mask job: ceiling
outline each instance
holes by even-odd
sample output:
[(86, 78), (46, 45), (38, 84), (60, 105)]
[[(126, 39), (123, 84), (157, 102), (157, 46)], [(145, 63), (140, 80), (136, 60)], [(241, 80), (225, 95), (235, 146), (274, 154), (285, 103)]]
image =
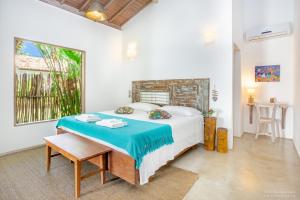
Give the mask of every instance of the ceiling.
[[(119, 29), (128, 21), (136, 15), (140, 11), (153, 1), (151, 0), (95, 0), (100, 2), (104, 6), (106, 15), (108, 16), (108, 20), (104, 22), (99, 22), (114, 28)], [(78, 15), (84, 16), (85, 12), (93, 0), (39, 0), (49, 4), (63, 9), (69, 11)]]

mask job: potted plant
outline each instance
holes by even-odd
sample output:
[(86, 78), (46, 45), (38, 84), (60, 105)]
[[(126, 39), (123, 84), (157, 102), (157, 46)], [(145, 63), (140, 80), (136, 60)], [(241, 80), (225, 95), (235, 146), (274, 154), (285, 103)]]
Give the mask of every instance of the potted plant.
[(214, 115), (215, 111), (214, 109), (210, 109), (207, 111), (203, 111), (202, 114), (204, 117), (212, 117)]

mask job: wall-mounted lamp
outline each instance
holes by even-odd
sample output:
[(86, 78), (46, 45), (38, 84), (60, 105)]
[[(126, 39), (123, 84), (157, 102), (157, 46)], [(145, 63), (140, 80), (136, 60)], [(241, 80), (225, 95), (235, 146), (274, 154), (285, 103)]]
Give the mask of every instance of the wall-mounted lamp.
[(127, 58), (131, 60), (135, 59), (137, 55), (137, 44), (136, 42), (132, 42), (128, 44), (127, 50), (126, 55), (127, 53)]
[(255, 89), (254, 87), (249, 87), (247, 90), (248, 96), (249, 94), (248, 102), (249, 104), (253, 104), (254, 103), (254, 99)]
[(254, 96), (257, 91), (258, 86), (257, 84), (251, 75), (252, 75), (252, 71), (248, 71), (250, 72), (245, 72), (242, 78), (242, 86), (244, 93), (245, 97), (248, 96), (248, 104), (253, 104), (254, 102)]
[(217, 32), (215, 28), (211, 27), (208, 27), (204, 28), (204, 29), (202, 33), (203, 40), (206, 45), (210, 45), (214, 43), (216, 41), (217, 37)]

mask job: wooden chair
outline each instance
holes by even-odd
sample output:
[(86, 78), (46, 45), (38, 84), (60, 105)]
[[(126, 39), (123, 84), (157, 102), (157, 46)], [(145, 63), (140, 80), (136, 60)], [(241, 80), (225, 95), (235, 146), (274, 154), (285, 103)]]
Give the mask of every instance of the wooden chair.
[[(277, 122), (276, 117), (276, 110), (277, 106), (274, 104), (266, 104), (256, 103), (257, 116), (256, 131), (256, 139), (257, 139), (260, 133), (260, 126), (263, 125), (264, 125), (265, 130), (269, 130), (268, 129), (269, 124), (271, 127), (271, 136), (272, 142), (274, 142), (276, 137), (276, 126)], [(266, 111), (265, 113), (262, 111)], [(279, 130), (279, 127), (278, 128)]]

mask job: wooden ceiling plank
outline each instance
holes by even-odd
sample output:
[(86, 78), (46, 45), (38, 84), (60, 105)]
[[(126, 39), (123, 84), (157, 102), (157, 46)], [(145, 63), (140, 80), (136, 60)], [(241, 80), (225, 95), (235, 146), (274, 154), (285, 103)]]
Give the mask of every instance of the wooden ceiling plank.
[[(109, 18), (107, 22), (98, 22), (108, 26), (121, 30), (121, 26), (123, 25), (133, 17), (151, 2), (157, 2), (157, 0), (99, 0), (104, 6), (105, 11)], [(93, 0), (39, 0), (41, 1), (60, 8), (81, 16), (84, 16), (84, 13), (92, 1)]]
[(107, 21), (111, 22), (115, 19), (127, 9), (131, 4), (135, 2), (135, 0), (130, 0), (128, 3), (115, 14)]
[(110, 0), (104, 7), (105, 11), (114, 1), (114, 0)]
[(121, 26), (119, 26), (116, 24), (111, 23), (106, 21), (102, 22), (98, 22), (103, 24), (109, 26), (116, 29), (121, 30), (122, 29)]
[[(61, 8), (65, 10), (75, 14), (77, 15), (84, 16), (84, 14), (78, 10), (78, 9), (65, 4), (63, 5), (60, 4), (60, 1), (52, 0), (39, 0), (43, 2), (59, 8)], [(116, 29), (121, 30), (121, 27), (115, 24), (108, 22), (98, 22), (100, 23), (111, 27)]]
[(134, 12), (136, 13), (125, 20), (120, 24), (116, 24), (121, 27), (136, 15), (141, 11), (147, 6), (154, 1), (152, 0), (150, 0), (150, 1), (146, 3), (136, 12)]
[(80, 12), (81, 10), (81, 12), (85, 10), (86, 10), (87, 6), (91, 3), (92, 0), (86, 0), (79, 9)]

